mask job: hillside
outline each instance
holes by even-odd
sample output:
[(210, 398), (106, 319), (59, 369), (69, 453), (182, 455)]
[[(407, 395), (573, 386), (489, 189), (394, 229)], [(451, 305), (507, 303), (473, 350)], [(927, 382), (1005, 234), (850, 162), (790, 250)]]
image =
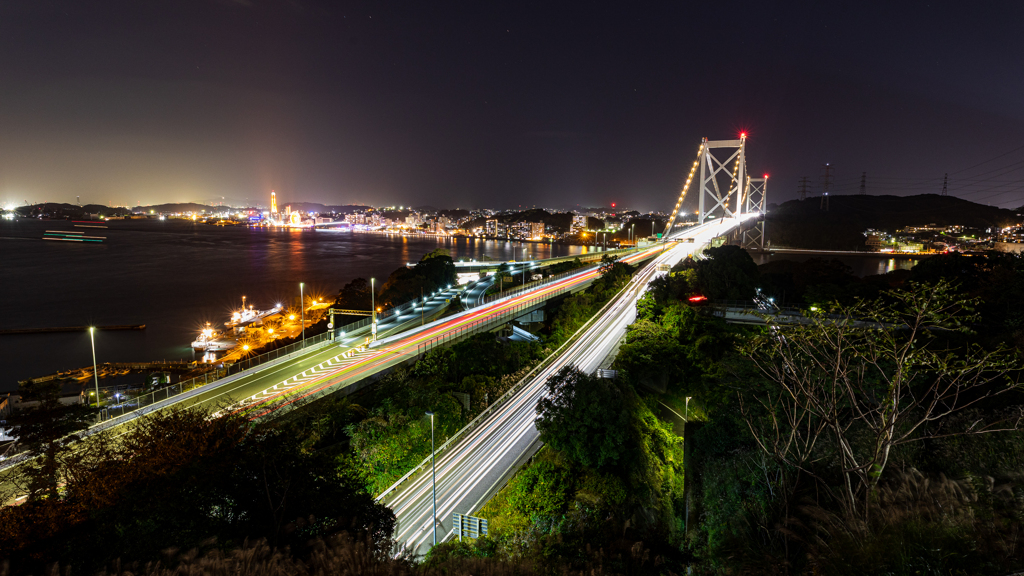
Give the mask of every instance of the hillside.
[(19, 207), (14, 210), (24, 216), (29, 216), (33, 217), (42, 215), (54, 218), (84, 218), (92, 214), (98, 214), (102, 216), (113, 216), (129, 214), (131, 212), (124, 208), (113, 208), (96, 204), (89, 204), (82, 206), (65, 203), (44, 203)]
[(955, 197), (928, 194), (904, 197), (860, 195), (832, 196), (828, 212), (820, 210), (820, 197), (809, 198), (804, 201), (795, 200), (784, 203), (767, 215), (766, 222), (767, 236), (773, 247), (809, 248), (843, 250), (864, 249), (864, 231), (869, 228), (892, 231), (908, 226), (939, 225), (961, 225), (974, 228), (1002, 227), (1020, 221), (1019, 211), (1003, 209), (975, 203)]

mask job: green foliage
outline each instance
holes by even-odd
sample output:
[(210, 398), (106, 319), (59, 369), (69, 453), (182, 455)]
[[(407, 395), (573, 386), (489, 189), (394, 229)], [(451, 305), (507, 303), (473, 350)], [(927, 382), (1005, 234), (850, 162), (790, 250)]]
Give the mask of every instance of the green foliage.
[[(514, 375), (527, 369), (541, 356), (540, 344), (529, 342), (499, 342), (491, 334), (481, 334), (451, 346), (432, 350), (410, 368), (400, 369), (384, 377), (375, 385), (369, 402), (372, 406), (366, 417), (348, 427), (355, 456), (365, 472), (368, 490), (376, 495), (380, 493), (430, 454), (430, 420), (423, 415), (427, 410), (435, 412), (435, 443), (439, 445), (465, 425), (491, 402), (497, 400), (517, 379)], [(470, 395), (470, 410), (466, 411), (451, 392), (464, 392)]]
[(399, 305), (419, 297), (423, 293), (431, 293), (437, 290), (457, 283), (457, 272), (451, 257), (446, 249), (438, 249), (427, 254), (413, 268), (403, 267), (393, 272), (381, 287), (378, 299), (378, 304), (387, 307)]
[(704, 253), (706, 258), (697, 262), (696, 269), (696, 282), (705, 297), (710, 299), (723, 300), (745, 300), (754, 296), (758, 280), (758, 269), (750, 255), (740, 247), (732, 245), (726, 245), (719, 247), (706, 249)]
[(545, 276), (551, 275), (555, 275), (577, 269), (583, 267), (584, 265), (578, 257), (570, 261), (565, 261), (557, 263), (546, 268), (543, 272)]
[(600, 468), (626, 464), (627, 458), (630, 410), (627, 403), (634, 399), (610, 381), (589, 376), (572, 367), (565, 367), (545, 383), (549, 393), (538, 402), (536, 426), (543, 442), (564, 453), (570, 458), (587, 467)]
[(276, 545), (302, 549), (311, 538), (325, 537), (344, 530), (366, 531), (383, 541), (393, 528), (394, 515), (364, 491), (362, 477), (347, 459), (309, 439), (310, 421), (300, 418), (254, 426), (242, 419), (230, 416), (214, 419), (199, 409), (155, 413), (113, 438), (94, 437), (80, 446), (88, 463), (67, 477), (61, 497), (0, 510), (0, 547), (10, 554), (14, 573), (38, 572), (50, 561), (73, 562), (83, 573), (95, 570), (119, 558), (125, 562), (155, 558), (168, 547), (193, 548), (214, 537), (218, 546), (233, 547), (250, 538), (264, 538)]
[(722, 395), (708, 383), (720, 373), (719, 360), (735, 348), (736, 334), (742, 330), (728, 325), (722, 320), (700, 314), (697, 309), (680, 302), (672, 302), (660, 307), (649, 292), (638, 303), (638, 318), (640, 306), (644, 306), (644, 314), (648, 319), (639, 319), (627, 329), (626, 340), (621, 346), (613, 365), (628, 382), (649, 392), (667, 394), (675, 399), (698, 395), (705, 405)]
[(635, 271), (634, 267), (621, 262), (603, 265), (601, 277), (597, 279), (587, 291), (565, 298), (559, 305), (549, 328), (547, 342), (550, 347), (557, 347), (566, 341), (627, 283)]
[[(82, 460), (74, 445), (81, 439), (80, 432), (96, 421), (96, 410), (84, 404), (63, 405), (60, 401), (62, 384), (56, 380), (22, 387), (20, 391), (25, 400), (39, 402), (36, 406), (22, 410), (12, 419), (13, 435), (18, 437), (20, 447), (36, 457), (33, 461), (24, 465), (25, 475), (17, 483), (22, 493), (26, 494), (31, 502), (43, 498), (57, 499), (58, 487), (67, 477), (70, 469)], [(0, 494), (0, 501), (8, 500)]]

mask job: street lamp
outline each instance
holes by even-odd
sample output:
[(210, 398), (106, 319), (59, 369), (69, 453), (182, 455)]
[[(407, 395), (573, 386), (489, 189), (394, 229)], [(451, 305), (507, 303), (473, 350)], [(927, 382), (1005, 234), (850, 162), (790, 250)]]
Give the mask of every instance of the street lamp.
[(685, 400), (686, 402), (684, 415), (685, 413), (685, 420), (688, 424), (688, 404), (691, 398), (692, 397), (686, 397)]
[(304, 283), (300, 282), (300, 309), (302, 332), (302, 346), (304, 349)]
[(374, 341), (376, 339), (377, 323), (377, 309), (375, 305), (375, 278), (371, 277), (371, 313), (372, 317), (371, 328), (371, 335)]
[(89, 330), (94, 368), (94, 379), (96, 399), (96, 406), (98, 410), (100, 406), (100, 396), (98, 384), (98, 374), (96, 358), (94, 336), (95, 327), (90, 326)]
[(435, 460), (434, 437), (434, 420), (435, 412), (429, 411), (424, 414), (430, 416), (431, 424), (431, 444), (432, 448), (431, 452), (432, 472), (432, 490), (433, 512), (433, 545), (436, 546), (437, 542), (437, 525), (436, 502), (436, 475)]
[(630, 238), (630, 242), (633, 243), (634, 241), (634, 237), (635, 223), (633, 223), (632, 225), (631, 223)]

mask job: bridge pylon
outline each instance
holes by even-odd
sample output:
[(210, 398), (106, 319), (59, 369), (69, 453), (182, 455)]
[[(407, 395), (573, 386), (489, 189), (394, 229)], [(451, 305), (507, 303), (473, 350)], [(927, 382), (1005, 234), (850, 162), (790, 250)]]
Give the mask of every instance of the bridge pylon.
[[(670, 216), (664, 235), (667, 240), (678, 217), (680, 209), (691, 185), (696, 178), (700, 190), (697, 224), (703, 224), (710, 218), (732, 217), (754, 212), (763, 214), (765, 209), (765, 194), (767, 175), (763, 178), (750, 178), (747, 173), (745, 149), (747, 134), (741, 133), (740, 138), (735, 140), (715, 140), (703, 139), (677, 202)], [(744, 245), (763, 247), (764, 235), (764, 225), (761, 219), (755, 229), (744, 233)]]
[(756, 213), (760, 214), (755, 225), (751, 229), (744, 230), (741, 248), (763, 250), (765, 241), (764, 222), (766, 192), (768, 177), (766, 173), (763, 178), (747, 178), (747, 183), (744, 194), (745, 200), (743, 208), (744, 214)]
[[(743, 213), (742, 199), (741, 195), (746, 181), (745, 142), (745, 134), (741, 134), (740, 139), (711, 141), (705, 139), (702, 146), (702, 152), (698, 161), (700, 165), (700, 188), (698, 224), (704, 224), (709, 216), (728, 217)], [(735, 195), (735, 202), (730, 209), (730, 203)], [(721, 207), (721, 214), (715, 213)], [(727, 153), (729, 149), (733, 150), (731, 154)], [(728, 170), (732, 162), (732, 171)], [(725, 154), (720, 153), (724, 148)]]

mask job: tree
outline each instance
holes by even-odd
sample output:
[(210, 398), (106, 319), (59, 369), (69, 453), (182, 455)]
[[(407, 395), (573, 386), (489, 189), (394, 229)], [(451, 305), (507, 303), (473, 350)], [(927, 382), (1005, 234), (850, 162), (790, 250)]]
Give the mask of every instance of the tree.
[(344, 286), (339, 293), (334, 304), (336, 308), (352, 310), (369, 311), (372, 305), (371, 290), (370, 282), (363, 278), (356, 278)]
[(51, 381), (22, 388), (22, 393), (26, 400), (34, 400), (40, 402), (36, 406), (22, 411), (15, 420), (13, 435), (18, 438), (19, 445), (36, 458), (25, 469), (21, 489), (27, 492), (29, 502), (43, 498), (57, 499), (59, 486), (63, 480), (67, 469), (78, 460), (73, 446), (83, 437), (78, 433), (95, 421), (96, 411), (87, 405), (78, 403), (67, 405), (60, 403), (61, 383)]
[[(910, 284), (910, 289), (887, 292), (888, 301), (861, 302), (851, 306), (834, 305), (829, 311), (809, 315), (805, 326), (785, 327), (766, 316), (769, 328), (742, 349), (764, 378), (764, 383), (740, 394), (743, 417), (761, 449), (780, 462), (815, 478), (819, 486), (835, 497), (850, 517), (867, 519), (870, 501), (895, 447), (926, 439), (1018, 429), (1024, 415), (1021, 407), (958, 427), (949, 417), (1013, 389), (1016, 383), (1008, 375), (1021, 367), (1002, 347), (990, 352), (971, 342), (954, 347), (936, 335), (946, 331), (964, 332), (977, 317), (974, 300), (958, 297), (952, 284), (944, 280), (934, 285)], [(839, 478), (841, 486), (836, 490), (827, 477)]]
[(747, 252), (738, 246), (727, 245), (715, 248), (709, 248), (705, 250), (706, 259), (697, 262), (697, 282), (706, 297), (713, 299), (742, 300), (754, 297), (758, 276), (757, 266)]
[(562, 369), (547, 381), (548, 394), (538, 402), (536, 426), (543, 442), (565, 453), (575, 461), (589, 467), (597, 468), (619, 464), (626, 460), (630, 427), (630, 413), (626, 405), (634, 399), (611, 381), (590, 376), (571, 366)]

